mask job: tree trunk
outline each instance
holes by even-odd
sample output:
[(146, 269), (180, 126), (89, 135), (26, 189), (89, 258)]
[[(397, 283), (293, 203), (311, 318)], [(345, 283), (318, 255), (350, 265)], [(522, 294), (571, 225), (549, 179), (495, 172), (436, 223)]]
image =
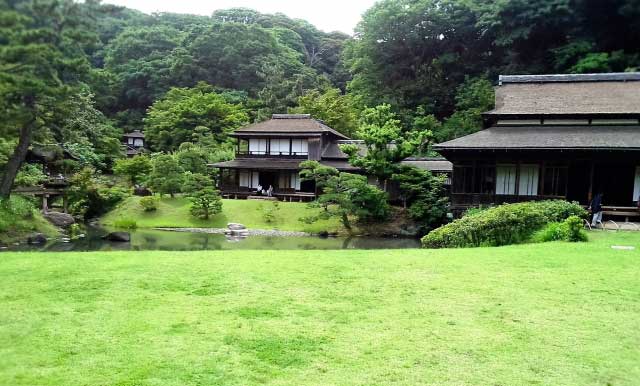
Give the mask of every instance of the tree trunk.
[(342, 213), (341, 217), (341, 221), (346, 229), (350, 232), (352, 228), (351, 227), (350, 222), (346, 213)]
[(20, 131), (18, 145), (6, 165), (2, 179), (0, 182), (0, 199), (9, 199), (13, 187), (14, 181), (19, 170), (26, 157), (30, 143), (35, 119), (32, 119), (23, 126)]

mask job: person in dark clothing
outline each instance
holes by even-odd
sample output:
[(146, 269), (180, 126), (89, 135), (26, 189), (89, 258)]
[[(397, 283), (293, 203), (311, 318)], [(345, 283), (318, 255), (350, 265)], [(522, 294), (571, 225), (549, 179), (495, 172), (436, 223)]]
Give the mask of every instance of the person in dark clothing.
[(600, 192), (595, 195), (592, 200), (590, 204), (589, 209), (593, 215), (591, 223), (592, 227), (596, 227), (598, 223), (602, 224), (602, 204), (603, 194)]

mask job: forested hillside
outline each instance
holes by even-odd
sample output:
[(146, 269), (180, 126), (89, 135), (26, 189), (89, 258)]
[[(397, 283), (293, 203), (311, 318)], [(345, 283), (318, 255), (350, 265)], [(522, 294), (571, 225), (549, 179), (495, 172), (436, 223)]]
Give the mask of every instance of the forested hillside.
[(80, 165), (108, 172), (121, 152), (119, 144), (122, 133), (138, 129), (145, 130), (152, 151), (176, 152), (182, 142), (193, 142), (215, 159), (229, 158), (227, 134), (243, 124), (268, 118), (272, 113), (308, 112), (349, 136), (356, 136), (362, 110), (388, 103), (405, 130), (431, 130), (434, 141), (444, 140), (480, 129), (480, 112), (492, 108), (494, 84), (498, 74), (574, 73), (636, 70), (640, 64), (640, 4), (634, 0), (501, 0), (382, 0), (365, 12), (353, 38), (338, 32), (322, 32), (306, 21), (244, 9), (218, 10), (210, 16), (171, 14), (148, 14), (91, 0), (81, 3), (64, 0), (0, 0), (0, 102), (4, 118), (0, 133), (0, 159), (5, 176), (16, 174), (29, 146), (34, 143), (60, 147), (74, 154)]

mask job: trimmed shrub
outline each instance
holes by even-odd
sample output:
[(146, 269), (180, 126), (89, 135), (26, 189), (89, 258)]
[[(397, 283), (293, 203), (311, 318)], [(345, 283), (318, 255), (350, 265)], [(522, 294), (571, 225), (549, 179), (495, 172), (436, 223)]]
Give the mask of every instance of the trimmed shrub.
[(121, 229), (129, 229), (129, 230), (138, 228), (137, 227), (137, 223), (135, 220), (127, 218), (122, 218), (114, 221), (114, 227)]
[(563, 222), (553, 222), (548, 224), (542, 229), (535, 233), (531, 240), (538, 242), (559, 241), (578, 242), (587, 241), (588, 238), (587, 234), (583, 228), (583, 220), (579, 217), (574, 215), (569, 217)]
[(157, 210), (158, 206), (158, 199), (155, 197), (151, 196), (148, 196), (141, 198), (139, 202), (140, 206), (145, 210), (143, 211), (149, 212)]
[(529, 240), (534, 233), (549, 223), (563, 221), (571, 216), (586, 217), (587, 213), (578, 203), (572, 203), (560, 200), (552, 200), (548, 201), (528, 202), (512, 204), (506, 204), (491, 208), (465, 216), (450, 223), (434, 230), (422, 238), (422, 246), (429, 248), (462, 247), (496, 246), (520, 243)]

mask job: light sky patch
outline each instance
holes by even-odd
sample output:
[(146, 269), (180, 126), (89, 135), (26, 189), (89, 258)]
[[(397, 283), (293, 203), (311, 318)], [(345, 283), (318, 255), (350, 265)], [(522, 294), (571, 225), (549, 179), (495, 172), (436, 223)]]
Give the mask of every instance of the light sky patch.
[(374, 4), (377, 0), (334, 0), (312, 1), (278, 0), (166, 0), (105, 0), (104, 3), (116, 4), (139, 10), (145, 13), (161, 12), (184, 13), (203, 15), (211, 15), (215, 10), (240, 7), (254, 9), (262, 13), (282, 13), (292, 18), (297, 18), (306, 20), (325, 32), (339, 31), (352, 35), (354, 28), (360, 20), (363, 13)]

